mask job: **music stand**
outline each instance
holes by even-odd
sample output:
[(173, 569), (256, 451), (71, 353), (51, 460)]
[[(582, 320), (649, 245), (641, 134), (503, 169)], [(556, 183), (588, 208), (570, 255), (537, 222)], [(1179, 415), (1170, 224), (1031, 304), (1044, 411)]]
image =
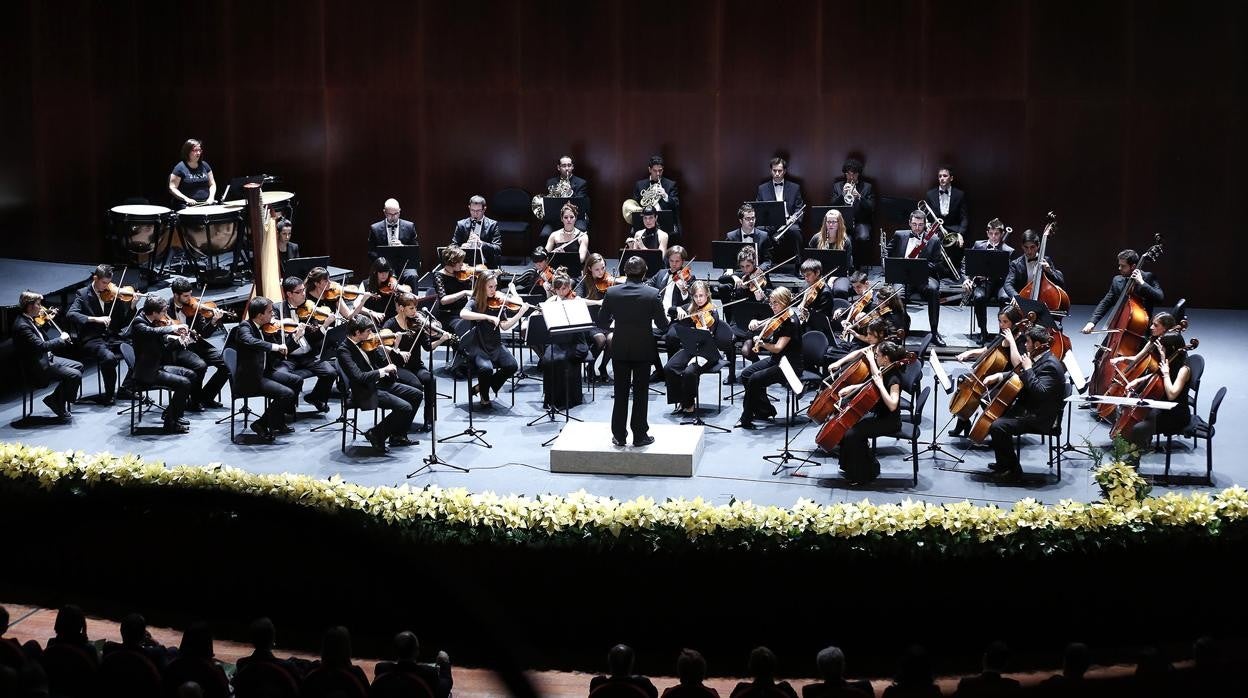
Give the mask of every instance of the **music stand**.
[(623, 266), (625, 261), (630, 257), (635, 256), (641, 257), (646, 265), (646, 278), (652, 276), (658, 269), (663, 268), (663, 255), (660, 250), (642, 249), (634, 250), (622, 249), (617, 268), (616, 276), (622, 275)]
[(465, 352), (467, 359), (465, 363), (467, 368), (467, 386), (468, 414), (469, 420), (467, 428), (460, 432), (437, 440), (440, 443), (445, 443), (452, 439), (467, 436), (469, 441), (463, 442), (470, 444), (476, 442), (487, 448), (493, 447), (481, 436), (489, 432), (485, 430), (476, 430), (474, 424), (473, 396), (472, 390), (475, 362), (463, 342), (474, 339), (473, 335), (477, 330), (478, 325), (474, 324), (471, 328), (458, 338), (460, 346)]
[(557, 229), (562, 227), (562, 222), (560, 214), (564, 205), (570, 202), (577, 207), (578, 213), (577, 220), (584, 220), (586, 216), (587, 197), (563, 197), (543, 196), (543, 215), (542, 222), (548, 224)]
[[(531, 334), (536, 330), (547, 333), (549, 341), (559, 337), (566, 337), (591, 330), (595, 326), (589, 311), (589, 307), (582, 298), (563, 300), (555, 298), (540, 304), (541, 312), (540, 323), (535, 325), (531, 322), (529, 330)], [(584, 421), (570, 415), (569, 379), (565, 368), (564, 385), (564, 403), (562, 414), (565, 419), (563, 427), (553, 437), (542, 444), (549, 447), (571, 420)], [(546, 416), (553, 422), (560, 411), (548, 403), (545, 413), (527, 424), (530, 428)]]
[[(667, 209), (659, 209), (656, 213), (657, 215), (656, 228), (663, 230), (671, 235), (675, 222), (675, 212)], [(634, 233), (644, 227), (642, 220), (642, 215), (639, 211), (632, 215), (632, 229)]]
[(798, 263), (800, 269), (800, 262), (809, 259), (819, 260), (824, 275), (835, 272), (836, 276), (848, 276), (848, 250), (804, 248)]
[(1074, 409), (1073, 404), (1077, 402), (1091, 405), (1095, 396), (1087, 395), (1088, 383), (1073, 351), (1066, 353), (1061, 360), (1067, 369), (1067, 377), (1074, 389), (1075, 394), (1067, 401), (1066, 410), (1066, 442), (1060, 446), (1062, 454), (1073, 452), (1081, 454), (1084, 458), (1089, 459), (1093, 457), (1091, 452), (1075, 446), (1071, 441), (1072, 417)]
[[(691, 354), (690, 363), (698, 363), (699, 369), (709, 364), (713, 366), (720, 361), (721, 356), (713, 334), (709, 330), (695, 328), (682, 324), (673, 324), (674, 330), (684, 350)], [(704, 422), (696, 409), (692, 420), (682, 420), (681, 425), (698, 425), (730, 434), (731, 429)], [(699, 372), (699, 391), (701, 374)]]
[(557, 269), (560, 267), (566, 267), (569, 277), (574, 280), (578, 279), (581, 275), (583, 267), (579, 255), (579, 251), (564, 251), (553, 253), (548, 259), (550, 269)]
[(291, 258), (282, 263), (283, 276), (294, 276), (302, 279), (306, 279), (309, 271), (316, 267), (328, 268), (330, 260), (330, 256), (309, 256), (303, 257)]
[(736, 269), (738, 257), (742, 248), (747, 247), (754, 248), (756, 261), (758, 257), (757, 242), (752, 242), (721, 240), (713, 240), (712, 245), (712, 264), (714, 268), (729, 270)]
[[(434, 387), (433, 396), (426, 395), (426, 400), (433, 400), (433, 406), (429, 422), (430, 432), (429, 430), (430, 451), (429, 455), (422, 459), (423, 465), (405, 476), (409, 480), (427, 469), (430, 473), (435, 472), (433, 466), (440, 465), (465, 473), (469, 472), (468, 468), (452, 464), (440, 458), (435, 451), (438, 441), (436, 434), (436, 425), (438, 421), (436, 416), (437, 408), (436, 404), (438, 397), (436, 390), (436, 378), (432, 376), (433, 356), (433, 349), (430, 343), (429, 356), (429, 363), (431, 379), (430, 384)], [(427, 314), (426, 322), (431, 323), (434, 318)], [(418, 344), (412, 349), (418, 353), (420, 349)], [(472, 395), (469, 391), (469, 401), (471, 409)], [(428, 331), (428, 323), (426, 329), (421, 331)], [(471, 387), (471, 378), (469, 384)]]
[[(411, 286), (420, 275), (420, 267), (421, 261), (419, 244), (411, 245), (387, 245), (375, 247), (374, 251), (377, 255), (386, 259), (395, 270), (404, 269), (403, 276), (399, 281)], [(414, 279), (410, 283), (407, 278)]]
[[(985, 277), (990, 283), (989, 290), (995, 284), (1003, 281), (1008, 272), (1010, 259), (1010, 253), (1003, 250), (991, 250), (968, 248), (964, 249), (965, 270), (965, 278)], [(975, 313), (971, 314), (971, 333), (975, 331)], [(993, 301), (991, 297), (986, 301)], [(986, 327), (980, 329), (986, 331)]]
[(937, 436), (958, 415), (952, 415), (949, 421), (943, 426), (937, 429), (937, 401), (934, 397), (938, 386), (943, 389), (946, 395), (953, 393), (953, 385), (940, 362), (935, 348), (930, 348), (929, 363), (933, 370), (932, 403), (932, 435), (930, 443), (926, 444), (913, 456), (907, 456), (904, 460), (910, 460), (920, 454), (931, 452), (934, 460), (952, 460), (958, 463), (964, 463), (965, 459), (944, 448), (939, 442)]
[(786, 203), (782, 201), (756, 201), (744, 202), (754, 208), (756, 215), (756, 226), (771, 229), (783, 226), (787, 219)]
[(885, 267), (885, 282), (894, 285), (902, 284), (907, 288), (922, 288), (926, 286), (929, 275), (929, 263), (927, 259), (912, 259), (904, 257), (887, 257)]
[[(785, 356), (781, 356), (778, 364), (785, 379), (786, 395), (785, 435), (784, 444), (780, 453), (764, 456), (765, 461), (775, 464), (771, 475), (776, 475), (786, 468), (793, 468), (792, 475), (799, 475), (798, 471), (806, 464), (815, 465), (821, 465), (818, 461), (808, 458), (795, 455), (790, 449), (791, 444), (790, 427), (793, 415), (798, 411), (797, 406), (798, 396), (802, 390), (802, 383)], [(800, 461), (799, 465), (794, 466), (788, 465), (789, 461)]]

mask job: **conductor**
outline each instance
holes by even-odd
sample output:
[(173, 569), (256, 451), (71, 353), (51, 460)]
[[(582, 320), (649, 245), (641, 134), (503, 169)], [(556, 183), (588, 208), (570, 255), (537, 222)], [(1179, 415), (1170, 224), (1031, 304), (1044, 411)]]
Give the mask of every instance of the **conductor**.
[(612, 417), (612, 444), (620, 448), (626, 444), (625, 414), (627, 410), (630, 389), (632, 393), (631, 427), (634, 446), (645, 446), (654, 442), (654, 438), (648, 435), (648, 400), (649, 370), (656, 348), (652, 324), (658, 328), (661, 334), (667, 329), (669, 322), (663, 310), (658, 289), (646, 285), (647, 266), (643, 259), (633, 255), (622, 265), (628, 282), (608, 288), (603, 299), (598, 319), (598, 326), (607, 331), (615, 321), (613, 351), (615, 393)]

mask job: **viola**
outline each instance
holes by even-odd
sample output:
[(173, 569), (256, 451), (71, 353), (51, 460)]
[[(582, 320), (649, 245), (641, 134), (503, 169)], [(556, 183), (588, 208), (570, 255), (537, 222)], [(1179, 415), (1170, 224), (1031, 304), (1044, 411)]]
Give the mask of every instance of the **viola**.
[(1069, 296), (1066, 291), (1052, 281), (1044, 271), (1043, 262), (1046, 258), (1047, 244), (1049, 237), (1056, 233), (1056, 215), (1051, 211), (1046, 215), (1050, 220), (1043, 232), (1040, 248), (1037, 259), (1041, 262), (1037, 266), (1037, 271), (1035, 277), (1029, 279), (1026, 285), (1020, 290), (1019, 295), (1033, 300), (1042, 302), (1051, 311), (1068, 312), (1071, 304)]
[[(1108, 315), (1106, 339), (1098, 347), (1090, 383), (1090, 390), (1097, 395), (1103, 395), (1114, 378), (1112, 359), (1121, 356), (1133, 356), (1139, 353), (1145, 343), (1151, 319), (1147, 309), (1139, 298), (1134, 296), (1135, 281), (1132, 277), (1126, 283), (1114, 307)], [(1156, 242), (1141, 257), (1137, 270), (1149, 261), (1154, 261), (1161, 253), (1160, 235), (1155, 235)]]
[[(213, 301), (206, 301), (192, 296), (186, 303), (182, 304), (180, 309), (187, 319), (191, 321), (197, 314), (207, 320), (213, 318), (218, 309), (217, 304)], [(226, 310), (222, 310), (222, 319), (229, 321), (238, 321), (236, 313)]]

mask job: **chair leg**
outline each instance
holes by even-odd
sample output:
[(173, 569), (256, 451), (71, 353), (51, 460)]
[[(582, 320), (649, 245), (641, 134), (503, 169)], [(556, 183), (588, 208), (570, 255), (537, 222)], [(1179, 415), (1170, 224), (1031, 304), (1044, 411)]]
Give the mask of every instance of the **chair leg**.
[[(1167, 482), (1169, 481), (1172, 455), (1171, 451), (1172, 441), (1172, 436), (1167, 435), (1165, 454), (1165, 463), (1163, 476)], [(1161, 437), (1158, 434), (1158, 439)]]
[(917, 487), (918, 483), (919, 469), (918, 450), (919, 432), (916, 426), (914, 437), (911, 441), (912, 453), (912, 463), (913, 467), (912, 478), (912, 487)]
[(231, 442), (236, 443), (236, 428), (235, 421), (236, 415), (235, 408), (237, 400), (232, 394), (231, 398), (230, 413), (229, 417), (230, 423)]
[(1209, 484), (1213, 485), (1212, 474), (1212, 433), (1207, 440), (1207, 446), (1206, 450), (1207, 454), (1207, 467), (1206, 478)]

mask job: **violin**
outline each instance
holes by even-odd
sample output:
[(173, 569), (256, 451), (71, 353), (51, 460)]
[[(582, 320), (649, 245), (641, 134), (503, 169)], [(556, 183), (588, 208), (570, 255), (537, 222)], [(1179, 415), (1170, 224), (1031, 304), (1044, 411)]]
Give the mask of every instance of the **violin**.
[[(378, 333), (375, 332), (370, 334), (359, 342), (359, 347), (366, 352), (371, 352), (385, 345), (383, 337)], [(387, 332), (389, 330), (383, 330), (383, 332)]]
[(708, 330), (712, 329), (716, 320), (714, 313), (715, 308), (713, 303), (709, 302), (706, 306), (699, 310), (693, 310), (692, 302), (683, 310), (690, 319), (694, 328)]
[(113, 283), (109, 283), (108, 287), (98, 293), (100, 301), (104, 303), (108, 303), (118, 300), (124, 303), (131, 303), (139, 297), (147, 296), (152, 294), (137, 292), (134, 287), (129, 285), (120, 287)]
[[(210, 321), (218, 310), (217, 304), (213, 301), (206, 301), (192, 296), (187, 302), (181, 305), (180, 309), (188, 321), (198, 315)], [(222, 319), (229, 321), (237, 321), (238, 318), (236, 313), (226, 310), (221, 310)]]
[(510, 298), (505, 298), (499, 295), (495, 295), (487, 300), (487, 307), (492, 310), (498, 310), (505, 307), (508, 311), (518, 311), (523, 307), (523, 303)]
[(811, 285), (803, 292), (802, 307), (809, 309), (818, 299), (823, 289), (826, 285), (825, 281), (821, 278)]
[(488, 267), (482, 263), (472, 267), (466, 266), (453, 274), (460, 281), (467, 281), (473, 278), (476, 273), (488, 271)]
[(58, 312), (58, 308), (53, 308), (41, 307), (38, 314), (33, 317), (33, 319), (36, 325), (41, 328), (47, 324), (53, 322)]
[(778, 331), (785, 321), (789, 320), (793, 314), (793, 310), (788, 308), (767, 321), (757, 336), (760, 338), (769, 338)]
[(396, 278), (392, 275), (388, 279), (386, 283), (381, 285), (378, 292), (383, 295), (391, 295), (397, 292), (411, 293), (411, 288), (408, 286), (403, 284), (399, 284)]
[(325, 323), (333, 313), (331, 309), (325, 306), (315, 306), (311, 300), (305, 300), (304, 304), (298, 306), (295, 310), (296, 316), (299, 320), (307, 322), (313, 320), (319, 323)]
[(278, 333), (292, 334), (296, 332), (302, 324), (298, 319), (292, 317), (271, 321), (260, 327), (264, 334), (280, 334)]

